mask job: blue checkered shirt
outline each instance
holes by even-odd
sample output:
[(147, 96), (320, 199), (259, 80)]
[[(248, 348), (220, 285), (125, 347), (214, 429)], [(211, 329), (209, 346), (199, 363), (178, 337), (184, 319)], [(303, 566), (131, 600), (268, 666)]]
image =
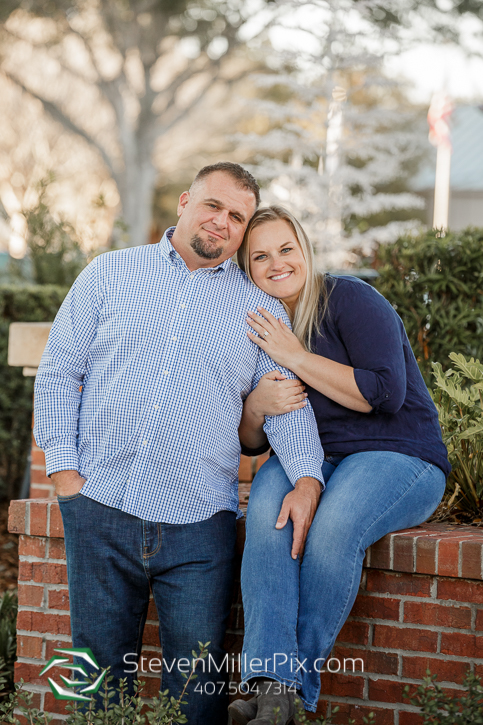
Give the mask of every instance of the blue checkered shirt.
[[(174, 227), (166, 232), (160, 243), (106, 253), (95, 258), (78, 277), (56, 316), (35, 382), (35, 440), (45, 451), (47, 475), (64, 470), (77, 470), (86, 480), (81, 493), (102, 503), (146, 520), (177, 524), (206, 520), (220, 510), (238, 511), (237, 475), (240, 453), (238, 433), (243, 401), (264, 374), (276, 367), (293, 378), (293, 374), (277, 365), (247, 337), (246, 312), (260, 305), (288, 321), (282, 305), (256, 288), (230, 259), (211, 269), (201, 268), (192, 273), (170, 243)], [(321, 471), (323, 454), (312, 409), (309, 404), (303, 409), (266, 419), (264, 429), (293, 485), (300, 477), (311, 476), (323, 482)]]

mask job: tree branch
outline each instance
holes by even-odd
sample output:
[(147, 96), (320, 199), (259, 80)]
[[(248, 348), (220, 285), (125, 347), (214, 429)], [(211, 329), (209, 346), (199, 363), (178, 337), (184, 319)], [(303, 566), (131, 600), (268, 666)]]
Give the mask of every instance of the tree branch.
[(62, 124), (65, 129), (83, 138), (100, 153), (104, 162), (114, 177), (114, 170), (112, 161), (105, 150), (94, 137), (88, 134), (85, 130), (78, 126), (67, 116), (52, 102), (44, 98), (32, 90), (28, 88), (17, 78), (4, 69), (2, 70), (6, 77), (28, 94), (41, 102), (44, 108), (54, 119)]

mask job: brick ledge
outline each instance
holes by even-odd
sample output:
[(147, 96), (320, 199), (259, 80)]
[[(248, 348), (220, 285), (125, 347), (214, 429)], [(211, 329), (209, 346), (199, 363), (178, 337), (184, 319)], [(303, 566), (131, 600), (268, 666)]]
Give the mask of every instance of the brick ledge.
[[(389, 534), (368, 549), (364, 564), (365, 568), (380, 569), (397, 572), (427, 574), (468, 579), (483, 580), (483, 529), (469, 526), (459, 526), (435, 523), (427, 524)], [(57, 498), (43, 498), (11, 501), (9, 512), (8, 530), (13, 533), (52, 538), (63, 538), (63, 526)], [(244, 519), (238, 526), (238, 550), (242, 551), (244, 536)]]

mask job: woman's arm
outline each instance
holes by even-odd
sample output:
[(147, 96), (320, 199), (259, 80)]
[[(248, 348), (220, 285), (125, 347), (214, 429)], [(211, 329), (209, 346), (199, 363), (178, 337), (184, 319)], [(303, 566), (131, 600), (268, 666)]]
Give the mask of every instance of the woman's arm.
[(353, 367), (341, 364), (316, 354), (305, 351), (298, 339), (287, 326), (261, 307), (259, 311), (263, 317), (250, 312), (248, 322), (253, 329), (258, 333), (259, 337), (249, 332), (250, 339), (261, 347), (279, 364), (290, 369), (302, 380), (316, 390), (343, 406), (359, 412), (369, 413), (373, 408), (362, 395), (355, 380)]
[(256, 449), (262, 446), (268, 441), (263, 429), (266, 415), (280, 415), (305, 406), (307, 395), (304, 391), (305, 387), (299, 380), (288, 379), (276, 369), (262, 376), (257, 386), (244, 401), (242, 416), (238, 432), (240, 441), (247, 448)]

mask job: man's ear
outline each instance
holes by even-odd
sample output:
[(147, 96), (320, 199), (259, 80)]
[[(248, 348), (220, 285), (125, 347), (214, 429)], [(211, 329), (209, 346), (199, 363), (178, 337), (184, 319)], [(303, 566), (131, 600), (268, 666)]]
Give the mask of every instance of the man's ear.
[(179, 199), (177, 210), (177, 214), (180, 218), (185, 208), (189, 201), (190, 197), (189, 191), (184, 191), (181, 195)]

